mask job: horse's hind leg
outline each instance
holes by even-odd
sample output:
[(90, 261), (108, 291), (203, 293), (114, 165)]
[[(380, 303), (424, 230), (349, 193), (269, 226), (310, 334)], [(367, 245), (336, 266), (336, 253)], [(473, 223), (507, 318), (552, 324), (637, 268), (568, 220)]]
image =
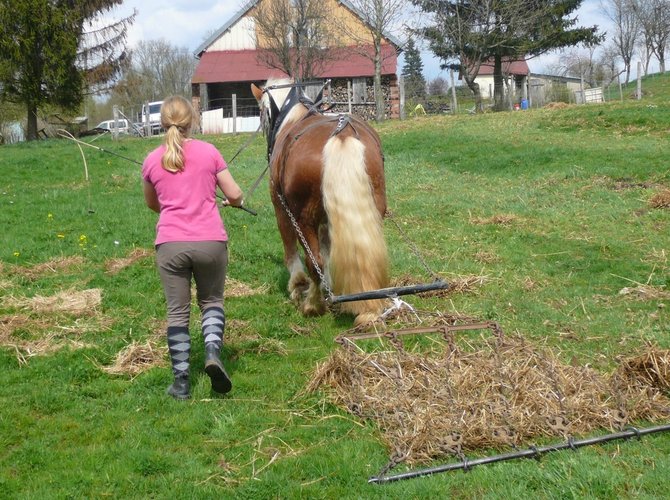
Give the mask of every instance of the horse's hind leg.
[(315, 316), (324, 314), (327, 310), (321, 288), (321, 277), (317, 271), (317, 265), (323, 276), (325, 272), (322, 256), (320, 252), (319, 237), (314, 231), (303, 228), (303, 232), (306, 241), (316, 262), (313, 262), (309, 255), (305, 256), (308, 270), (311, 277), (310, 283), (306, 298), (302, 305), (302, 313), (306, 316)]
[(306, 273), (298, 251), (296, 233), (289, 219), (281, 206), (275, 205), (275, 211), (278, 225), (284, 248), (284, 261), (290, 275), (287, 288), (291, 300), (299, 307), (310, 285), (310, 280)]

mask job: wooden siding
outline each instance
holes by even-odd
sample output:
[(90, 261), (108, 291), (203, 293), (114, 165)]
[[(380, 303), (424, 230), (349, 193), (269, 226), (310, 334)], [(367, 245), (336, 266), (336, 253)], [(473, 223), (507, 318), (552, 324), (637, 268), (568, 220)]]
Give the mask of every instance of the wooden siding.
[(256, 49), (254, 36), (255, 26), (253, 18), (248, 16), (242, 18), (231, 27), (207, 48), (207, 51), (219, 51), (242, 50)]

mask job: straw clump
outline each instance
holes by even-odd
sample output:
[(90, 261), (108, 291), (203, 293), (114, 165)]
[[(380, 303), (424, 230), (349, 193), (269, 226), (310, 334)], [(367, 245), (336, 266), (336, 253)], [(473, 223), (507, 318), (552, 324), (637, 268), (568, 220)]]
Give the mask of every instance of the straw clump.
[(105, 269), (108, 274), (115, 274), (137, 262), (153, 255), (152, 251), (142, 248), (133, 248), (126, 257), (109, 259), (105, 264)]
[(670, 208), (670, 189), (663, 189), (652, 196), (649, 201), (649, 205), (653, 208)]
[(43, 296), (37, 295), (31, 298), (23, 298), (7, 297), (2, 301), (5, 306), (23, 309), (28, 309), (38, 313), (66, 313), (78, 316), (94, 314), (101, 302), (102, 290), (98, 288), (79, 291), (75, 290), (65, 290), (51, 296)]
[(141, 342), (133, 341), (125, 347), (117, 354), (113, 363), (109, 366), (102, 367), (102, 370), (109, 374), (118, 375), (127, 375), (134, 377), (152, 368), (166, 365), (167, 353), (167, 346), (161, 346), (158, 339), (154, 338)]
[(13, 266), (10, 272), (16, 274), (31, 280), (35, 280), (46, 276), (73, 272), (82, 267), (87, 262), (82, 256), (70, 256), (68, 257), (58, 257), (45, 262), (34, 265), (29, 267)]
[(269, 287), (266, 283), (256, 289), (242, 282), (231, 278), (227, 278), (225, 286), (225, 293), (226, 297), (243, 297), (253, 295), (258, 295), (267, 294)]
[(326, 361), (318, 366), (308, 387), (309, 392), (325, 387), (333, 402), (356, 415), (376, 422), (391, 453), (412, 464), (450, 455), (460, 456), (464, 451), (492, 447), (519, 446), (533, 439), (552, 436), (566, 437), (587, 433), (600, 428), (619, 429), (635, 420), (653, 420), (670, 417), (670, 401), (662, 390), (667, 389), (670, 358), (668, 352), (651, 351), (642, 357), (630, 360), (611, 376), (605, 376), (588, 367), (562, 364), (558, 355), (547, 348), (534, 347), (521, 337), (501, 337), (484, 339), (477, 345), (470, 343), (463, 348), (449, 341), (428, 353), (409, 351), (405, 349), (366, 353), (356, 344), (348, 341)]

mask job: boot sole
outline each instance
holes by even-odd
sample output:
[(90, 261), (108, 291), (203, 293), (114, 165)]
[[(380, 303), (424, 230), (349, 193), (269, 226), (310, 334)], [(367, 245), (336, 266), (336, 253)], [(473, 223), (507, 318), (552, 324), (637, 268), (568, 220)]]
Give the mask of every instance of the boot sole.
[(232, 388), (232, 383), (222, 364), (212, 362), (205, 365), (205, 373), (210, 377), (213, 392), (214, 391), (221, 394), (229, 393)]

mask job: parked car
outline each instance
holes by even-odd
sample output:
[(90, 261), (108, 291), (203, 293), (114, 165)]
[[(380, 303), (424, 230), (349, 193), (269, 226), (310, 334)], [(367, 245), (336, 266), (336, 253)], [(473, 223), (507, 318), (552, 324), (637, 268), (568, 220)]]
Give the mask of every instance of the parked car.
[[(116, 122), (118, 122), (118, 134), (131, 134), (131, 129), (129, 123), (126, 119), (118, 119)], [(99, 123), (95, 128), (106, 131), (113, 132), (115, 127), (115, 120), (107, 120)]]

